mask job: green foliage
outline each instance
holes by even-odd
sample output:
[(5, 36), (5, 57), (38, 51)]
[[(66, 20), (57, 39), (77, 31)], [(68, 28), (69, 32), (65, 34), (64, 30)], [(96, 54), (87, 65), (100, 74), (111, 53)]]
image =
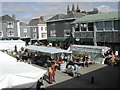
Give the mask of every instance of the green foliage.
[(86, 53), (77, 53), (76, 52), (75, 57), (82, 57), (87, 56), (89, 55), (85, 52)]

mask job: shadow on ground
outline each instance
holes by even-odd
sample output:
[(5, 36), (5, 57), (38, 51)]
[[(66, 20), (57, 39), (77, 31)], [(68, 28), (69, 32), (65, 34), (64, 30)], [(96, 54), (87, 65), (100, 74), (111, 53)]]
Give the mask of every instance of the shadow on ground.
[(104, 67), (89, 73), (82, 75), (78, 77), (73, 78), (69, 80), (59, 83), (56, 84), (48, 87), (45, 89), (50, 88), (119, 88), (120, 80), (120, 75), (119, 77), (120, 73), (120, 65), (115, 67), (108, 66)]

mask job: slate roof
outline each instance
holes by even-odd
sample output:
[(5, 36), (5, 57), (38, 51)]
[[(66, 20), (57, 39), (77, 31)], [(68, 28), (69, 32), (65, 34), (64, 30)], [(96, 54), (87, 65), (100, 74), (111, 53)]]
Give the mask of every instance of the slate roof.
[(10, 15), (5, 15), (3, 16), (2, 17), (2, 21), (5, 22), (10, 21), (14, 21), (16, 20), (12, 20), (14, 19), (9, 16)]
[(66, 15), (64, 14), (56, 14), (56, 15), (49, 19), (48, 21), (53, 20), (61, 19), (65, 19)]
[(72, 12), (71, 10), (71, 12), (66, 15), (67, 14), (58, 14), (47, 20), (47, 22), (52, 21), (67, 20), (72, 18), (73, 19), (79, 18), (83, 16), (85, 16), (85, 14), (76, 12)]
[(109, 20), (120, 19), (120, 11), (114, 11), (114, 12), (100, 13), (91, 15), (87, 15), (74, 21), (73, 23), (81, 23), (82, 21), (82, 23), (86, 22), (90, 22), (101, 21)]
[(36, 19), (32, 19), (29, 23), (30, 26), (37, 26), (39, 24), (45, 24), (46, 22), (45, 21), (40, 19), (41, 18), (34, 18)]
[(20, 26), (29, 26), (29, 25), (23, 22), (20, 22)]
[(13, 18), (8, 15), (3, 15), (5, 16), (1, 16), (0, 19), (1, 21), (2, 19), (2, 22), (12, 21), (15, 22), (19, 20), (14, 20)]

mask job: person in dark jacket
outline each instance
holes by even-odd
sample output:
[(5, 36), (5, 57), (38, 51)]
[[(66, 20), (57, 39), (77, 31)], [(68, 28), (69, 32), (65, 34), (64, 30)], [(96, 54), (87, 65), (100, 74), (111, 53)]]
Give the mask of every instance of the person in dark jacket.
[(36, 86), (37, 90), (41, 90), (41, 86), (45, 84), (43, 84), (43, 79), (41, 77), (37, 82), (37, 88)]

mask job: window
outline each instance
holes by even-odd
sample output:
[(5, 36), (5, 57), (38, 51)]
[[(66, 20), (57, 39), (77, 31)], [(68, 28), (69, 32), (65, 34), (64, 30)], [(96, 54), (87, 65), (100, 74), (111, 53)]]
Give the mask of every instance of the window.
[(37, 28), (33, 28), (33, 32), (36, 32), (37, 30)]
[(42, 33), (42, 38), (46, 38), (47, 37), (47, 33)]
[(103, 30), (103, 22), (96, 22), (96, 28), (99, 32), (99, 30)]
[(120, 30), (120, 20), (115, 20), (114, 23), (114, 30)]
[(86, 31), (87, 29), (87, 25), (85, 23), (81, 23), (81, 31)]
[(4, 36), (3, 35), (2, 31), (0, 31), (0, 37)]
[(27, 29), (24, 29), (24, 33), (27, 33)]
[(43, 27), (41, 27), (41, 31), (43, 31)]
[(56, 25), (54, 24), (56, 23), (51, 23), (52, 26)]
[(14, 28), (14, 23), (12, 22), (7, 22), (7, 28)]
[(27, 37), (27, 35), (24, 36)]
[(75, 31), (79, 31), (79, 24), (75, 24)]
[(33, 38), (37, 38), (37, 34), (33, 34)]
[(6, 34), (8, 34), (8, 37), (13, 37), (14, 36), (14, 32), (12, 31), (10, 31)]
[(51, 36), (56, 36), (56, 30), (51, 30), (50, 33)]
[(77, 27), (76, 26), (75, 31), (79, 31), (79, 27)]
[(112, 21), (106, 21), (104, 22), (105, 24), (105, 30), (112, 30)]
[(65, 22), (65, 25), (68, 25), (69, 23), (70, 22)]
[(45, 27), (46, 32), (47, 31), (47, 27)]
[(88, 23), (88, 31), (94, 31), (94, 24), (92, 23)]
[(71, 33), (70, 30), (64, 30), (64, 36), (70, 36)]

